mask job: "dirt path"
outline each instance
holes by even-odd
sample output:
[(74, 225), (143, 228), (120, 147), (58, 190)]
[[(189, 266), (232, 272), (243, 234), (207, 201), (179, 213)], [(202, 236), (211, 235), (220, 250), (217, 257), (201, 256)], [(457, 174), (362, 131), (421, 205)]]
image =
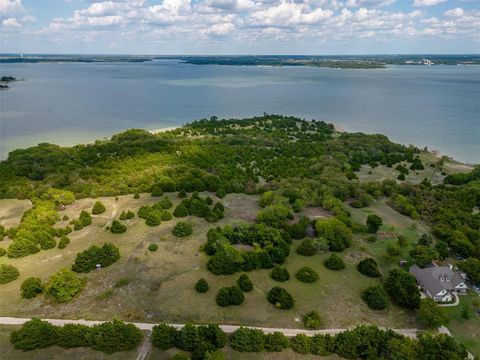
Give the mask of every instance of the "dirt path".
[(148, 330), (147, 334), (138, 350), (139, 352), (137, 356), (136, 360), (142, 360), (146, 359), (151, 349), (151, 339), (150, 341), (151, 332), (149, 331)]
[[(243, 326), (255, 329), (259, 329), (266, 333), (280, 332), (288, 337), (292, 337), (298, 334), (304, 334), (308, 336), (319, 334), (327, 335), (326, 334), (334, 335), (346, 330), (345, 328), (313, 330), (280, 328), (256, 327), (245, 325)], [(50, 319), (41, 319), (54, 325), (61, 326), (68, 324), (78, 324), (90, 326), (103, 323), (104, 321), (83, 320), (83, 319), (78, 320)], [(21, 325), (30, 320), (29, 318), (0, 317), (0, 324), (7, 325)], [(400, 334), (414, 339), (417, 335), (418, 329), (391, 329)], [(150, 332), (156, 324), (148, 323), (139, 323), (131, 322), (141, 330)], [(228, 334), (232, 333), (242, 326), (236, 325), (219, 325), (224, 332)], [(168, 324), (178, 329), (183, 328), (185, 324)]]

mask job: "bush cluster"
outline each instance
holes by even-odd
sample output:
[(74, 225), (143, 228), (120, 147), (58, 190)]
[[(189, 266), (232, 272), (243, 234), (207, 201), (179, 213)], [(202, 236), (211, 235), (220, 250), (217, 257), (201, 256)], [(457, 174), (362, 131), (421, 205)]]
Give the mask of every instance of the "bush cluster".
[(315, 311), (311, 311), (309, 312), (303, 316), (303, 321), (305, 328), (313, 330), (316, 330), (320, 328), (321, 324), (321, 319), (319, 314)]
[(294, 305), (294, 301), (292, 296), (283, 288), (275, 286), (268, 292), (267, 296), (267, 300), (276, 307), (280, 309), (289, 309), (293, 307)]
[(345, 265), (343, 261), (338, 255), (333, 253), (333, 254), (330, 255), (324, 262), (325, 267), (331, 270), (341, 270), (345, 268)]
[[(244, 223), (239, 223), (233, 226), (227, 225), (223, 228), (213, 228), (208, 231), (207, 236), (207, 242), (204, 248), (205, 252), (211, 256), (207, 264), (207, 268), (216, 275), (226, 275), (241, 271), (250, 271), (256, 269), (270, 269), (276, 264), (282, 264), (290, 251), (290, 247), (287, 242), (283, 239), (281, 232), (277, 229), (271, 228), (261, 224), (251, 225)], [(236, 244), (241, 244), (258, 247), (254, 250), (245, 250), (235, 247)]]
[(154, 346), (162, 350), (167, 350), (174, 347), (185, 351), (192, 352), (192, 359), (203, 359), (207, 358), (207, 354), (215, 353), (216, 350), (224, 347), (227, 342), (227, 335), (222, 331), (218, 325), (196, 325), (186, 324), (182, 329), (178, 330), (171, 326), (166, 324), (160, 324), (153, 327), (151, 339)]
[(126, 232), (127, 231), (127, 227), (119, 221), (115, 219), (114, 219), (110, 227), (110, 231), (114, 234), (121, 234)]
[(94, 245), (88, 249), (81, 252), (77, 254), (74, 264), (72, 266), (72, 270), (76, 272), (83, 273), (89, 272), (92, 270), (96, 269), (97, 264), (101, 265), (102, 268), (107, 267), (111, 265), (120, 259), (120, 255), (119, 250), (116, 246), (110, 243), (106, 243), (100, 247)]
[(336, 218), (330, 218), (328, 219), (322, 219), (318, 220), (315, 227), (318, 235), (325, 238), (327, 241), (329, 246), (329, 250), (339, 252), (351, 246), (352, 238), (352, 233), (351, 229), (347, 227), (344, 223)]
[(102, 202), (98, 201), (97, 200), (93, 206), (92, 211), (92, 212), (93, 215), (97, 215), (105, 212), (106, 210), (106, 208)]
[(74, 220), (71, 221), (71, 224), (75, 225), (73, 229), (77, 231), (82, 229), (87, 226), (91, 225), (92, 221), (92, 217), (91, 216), (87, 211), (83, 210), (82, 210), (80, 214), (78, 219)]
[(68, 269), (61, 269), (50, 277), (48, 282), (45, 287), (44, 292), (60, 303), (68, 302), (76, 295), (81, 291), (82, 287), (82, 283), (78, 276), (72, 271)]
[(122, 210), (122, 211), (119, 217), (120, 220), (126, 220), (135, 218), (135, 213), (130, 210), (124, 211), (126, 210)]
[(186, 237), (192, 234), (193, 233), (193, 229), (192, 224), (186, 221), (179, 221), (174, 227), (172, 230), (173, 235), (177, 237)]
[(70, 243), (70, 239), (66, 236), (65, 235), (61, 236), (59, 241), (58, 244), (58, 248), (60, 249), (64, 249)]
[(362, 294), (362, 298), (367, 304), (371, 309), (378, 310), (382, 310), (386, 308), (388, 304), (388, 300), (387, 296), (385, 292), (381, 286), (377, 285), (378, 286), (372, 286), (366, 289)]
[(43, 293), (43, 286), (40, 278), (30, 277), (23, 281), (20, 288), (21, 292), (21, 296), (24, 298), (29, 299), (36, 297), (38, 294)]
[(86, 347), (109, 354), (120, 351), (124, 351), (133, 349), (137, 347), (141, 341), (143, 337), (142, 331), (132, 324), (126, 324), (120, 321), (116, 320), (89, 327), (85, 325), (67, 324), (62, 327), (55, 326), (45, 321), (34, 318), (27, 322), (17, 331), (12, 331), (10, 339), (15, 348), (21, 350), (26, 351), (46, 348), (55, 345), (65, 348)]
[(284, 282), (289, 280), (290, 276), (290, 275), (286, 267), (283, 267), (279, 265), (276, 265), (272, 270), (270, 276), (273, 280), (280, 282)]
[(385, 288), (389, 296), (398, 304), (405, 307), (410, 308), (417, 308), (420, 304), (420, 292), (416, 283), (416, 279), (413, 275), (406, 271), (401, 269), (394, 269), (390, 271), (390, 272), (385, 282)]
[(232, 334), (230, 342), (231, 347), (235, 350), (241, 352), (260, 352), (264, 350), (265, 346), (265, 336), (262, 330), (257, 329), (253, 329), (241, 327)]
[(301, 255), (304, 256), (312, 256), (316, 254), (317, 250), (317, 245), (315, 241), (311, 239), (307, 239), (303, 240), (301, 244), (297, 247), (296, 252)]
[(357, 270), (364, 275), (374, 278), (382, 276), (378, 268), (376, 261), (372, 258), (366, 258), (358, 263), (357, 266)]
[(13, 281), (18, 278), (20, 273), (19, 273), (18, 269), (11, 265), (7, 264), (0, 264), (0, 284), (5, 284), (9, 282)]
[(210, 222), (215, 222), (219, 220), (224, 218), (224, 206), (219, 202), (213, 204), (213, 200), (209, 197), (202, 197), (198, 195), (195, 191), (189, 198), (187, 197), (182, 200), (179, 205), (175, 208), (174, 213), (175, 217), (195, 216), (203, 218)]
[(244, 295), (242, 291), (239, 286), (233, 286), (229, 287), (225, 287), (221, 288), (217, 294), (216, 299), (216, 303), (220, 306), (224, 307), (232, 305), (241, 305), (244, 301)]
[(319, 278), (318, 274), (311, 268), (309, 267), (302, 267), (295, 274), (297, 279), (302, 282), (308, 283), (312, 283), (318, 280)]
[(247, 274), (242, 274), (237, 281), (237, 284), (242, 291), (245, 292), (249, 292), (253, 290), (253, 284)]

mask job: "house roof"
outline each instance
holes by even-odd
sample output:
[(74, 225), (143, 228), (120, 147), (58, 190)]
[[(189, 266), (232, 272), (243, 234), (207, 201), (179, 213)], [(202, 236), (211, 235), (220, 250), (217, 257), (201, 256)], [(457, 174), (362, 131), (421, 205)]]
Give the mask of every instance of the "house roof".
[(410, 273), (414, 275), (418, 283), (433, 296), (444, 290), (450, 291), (455, 289), (460, 284), (464, 282), (459, 273), (453, 271), (447, 266), (434, 266), (423, 268), (423, 269), (414, 264), (410, 269)]

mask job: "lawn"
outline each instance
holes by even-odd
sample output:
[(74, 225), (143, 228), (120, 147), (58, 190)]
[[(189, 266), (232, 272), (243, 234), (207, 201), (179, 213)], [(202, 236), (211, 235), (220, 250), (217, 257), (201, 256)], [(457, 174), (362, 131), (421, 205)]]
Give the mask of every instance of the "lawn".
[[(480, 316), (476, 314), (472, 304), (475, 299), (480, 299), (478, 295), (471, 290), (467, 296), (460, 296), (460, 304), (455, 307), (444, 307), (445, 311), (449, 318), (448, 328), (457, 340), (467, 346), (470, 352), (476, 356), (480, 356)], [(469, 320), (462, 317), (462, 313), (465, 307), (469, 309), (470, 316)]]
[[(291, 280), (281, 285), (291, 292), (296, 302), (293, 310), (283, 311), (275, 308), (265, 300), (266, 294), (273, 286), (280, 285), (269, 278), (270, 270), (260, 270), (249, 273), (254, 285), (254, 290), (246, 296), (245, 303), (238, 307), (219, 308), (215, 302), (216, 292), (223, 286), (233, 285), (240, 274), (225, 276), (216, 276), (206, 270), (207, 256), (198, 250), (205, 241), (207, 230), (211, 227), (242, 219), (252, 221), (252, 216), (258, 209), (258, 197), (236, 194), (231, 194), (221, 201), (226, 205), (226, 218), (215, 224), (211, 224), (200, 218), (189, 218), (194, 225), (194, 235), (181, 239), (176, 238), (170, 233), (177, 219), (171, 220), (153, 228), (146, 226), (143, 220), (136, 218), (130, 221), (127, 232), (116, 236), (103, 228), (124, 209), (138, 210), (141, 205), (159, 201), (147, 194), (142, 194), (141, 199), (133, 199), (133, 195), (101, 199), (108, 209), (105, 213), (94, 217), (92, 225), (71, 234), (71, 242), (65, 250), (53, 249), (19, 259), (0, 258), (0, 262), (10, 263), (17, 267), (22, 275), (16, 280), (2, 286), (2, 296), (0, 300), (0, 316), (28, 316), (97, 319), (110, 320), (114, 318), (132, 321), (163, 322), (212, 322), (277, 327), (302, 327), (301, 319), (304, 313), (315, 309), (322, 315), (324, 327), (348, 327), (363, 323), (372, 323), (383, 326), (400, 327), (415, 327), (415, 318), (412, 313), (392, 305), (386, 311), (374, 311), (369, 309), (360, 298), (362, 290), (381, 281), (365, 277), (356, 271), (355, 266), (358, 261), (367, 255), (361, 246), (355, 245), (341, 254), (347, 264), (347, 269), (339, 272), (328, 270), (322, 264), (327, 254), (318, 254), (312, 257), (303, 257), (295, 253), (298, 240), (294, 244), (286, 265), (292, 276)], [(76, 254), (94, 244), (100, 244), (110, 241), (120, 247), (121, 259), (110, 267), (82, 275), (88, 279), (86, 287), (72, 302), (65, 304), (56, 304), (42, 296), (32, 300), (22, 299), (19, 295), (19, 286), (26, 277), (35, 276), (46, 279), (60, 268), (71, 266)], [(313, 284), (304, 284), (294, 278), (294, 274), (301, 266), (312, 266), (319, 274), (320, 280)], [(90, 210), (94, 199), (81, 199), (60, 213), (74, 219), (82, 209)], [(205, 294), (198, 294), (194, 289), (194, 284), (200, 277), (208, 280), (211, 290)], [(159, 245), (158, 251), (150, 252), (147, 248), (151, 242)], [(173, 202), (178, 203), (175, 193), (169, 195)], [(115, 285), (120, 279), (122, 284)]]

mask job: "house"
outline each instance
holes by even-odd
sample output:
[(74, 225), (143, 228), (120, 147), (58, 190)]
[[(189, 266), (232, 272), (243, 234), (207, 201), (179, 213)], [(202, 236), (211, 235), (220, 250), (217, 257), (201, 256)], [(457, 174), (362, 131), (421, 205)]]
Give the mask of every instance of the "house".
[(438, 302), (449, 302), (453, 300), (455, 295), (459, 293), (466, 293), (468, 288), (464, 279), (459, 272), (455, 272), (448, 266), (438, 266), (432, 265), (428, 267), (421, 268), (414, 264), (409, 270), (411, 274), (415, 276), (417, 282), (426, 294), (429, 297)]

